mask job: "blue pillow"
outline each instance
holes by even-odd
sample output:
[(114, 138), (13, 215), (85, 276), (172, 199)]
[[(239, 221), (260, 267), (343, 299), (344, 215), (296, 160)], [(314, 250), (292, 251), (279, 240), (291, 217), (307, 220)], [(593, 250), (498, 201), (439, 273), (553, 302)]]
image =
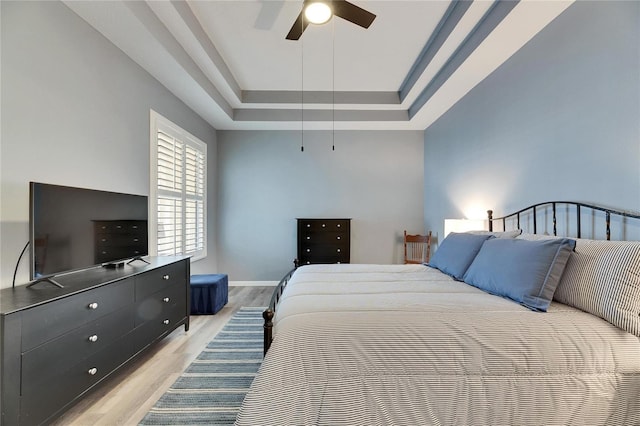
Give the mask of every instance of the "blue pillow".
[(478, 235), (467, 233), (455, 233), (451, 232), (441, 243), (429, 262), (428, 266), (434, 267), (458, 280), (462, 280), (467, 269), (486, 240), (494, 238), (494, 235)]
[(533, 241), (516, 239), (494, 239), (485, 242), (473, 262), (464, 275), (464, 281), (489, 293), (509, 298), (518, 302), (532, 310), (546, 311), (550, 304), (568, 260), (576, 244), (575, 240), (563, 238)]

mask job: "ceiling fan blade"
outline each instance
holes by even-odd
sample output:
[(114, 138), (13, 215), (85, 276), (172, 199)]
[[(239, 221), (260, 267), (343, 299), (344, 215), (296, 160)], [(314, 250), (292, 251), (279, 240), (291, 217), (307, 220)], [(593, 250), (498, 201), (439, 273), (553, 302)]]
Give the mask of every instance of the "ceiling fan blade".
[(331, 2), (332, 6), (333, 14), (364, 28), (368, 28), (376, 17), (376, 15), (349, 2), (345, 0), (334, 0)]
[(291, 40), (299, 40), (302, 34), (309, 24), (309, 23), (304, 17), (304, 8), (297, 18), (286, 37), (286, 39)]

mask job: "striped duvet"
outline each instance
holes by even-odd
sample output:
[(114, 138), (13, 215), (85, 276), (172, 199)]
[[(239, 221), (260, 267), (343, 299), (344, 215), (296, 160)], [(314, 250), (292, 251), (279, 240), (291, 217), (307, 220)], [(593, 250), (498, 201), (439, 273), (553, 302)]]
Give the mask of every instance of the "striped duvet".
[(560, 425), (640, 425), (640, 339), (595, 316), (555, 302), (546, 313), (533, 312), (509, 300), (490, 295), (422, 265), (311, 265), (298, 269), (285, 290), (275, 317), (274, 341), (237, 417), (236, 425)]

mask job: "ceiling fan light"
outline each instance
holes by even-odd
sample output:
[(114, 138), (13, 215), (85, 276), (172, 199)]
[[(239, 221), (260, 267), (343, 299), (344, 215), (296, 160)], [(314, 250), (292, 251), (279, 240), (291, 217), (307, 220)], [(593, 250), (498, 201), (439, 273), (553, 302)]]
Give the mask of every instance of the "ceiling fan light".
[(316, 24), (324, 24), (331, 18), (332, 14), (332, 10), (326, 3), (322, 2), (314, 2), (307, 5), (305, 9), (305, 16), (307, 20), (311, 23)]

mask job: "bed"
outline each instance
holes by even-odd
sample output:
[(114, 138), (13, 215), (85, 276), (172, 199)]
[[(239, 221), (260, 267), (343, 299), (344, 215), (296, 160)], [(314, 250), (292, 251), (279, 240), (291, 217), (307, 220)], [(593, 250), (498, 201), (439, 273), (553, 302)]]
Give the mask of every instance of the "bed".
[[(502, 230), (449, 235), (439, 246), (429, 265), (310, 265), (297, 268), (286, 277), (274, 294), (273, 304), (265, 313), (265, 358), (237, 416), (236, 425), (341, 425), (439, 425), (540, 425), (544, 424), (613, 425), (640, 425), (640, 242), (557, 237), (557, 226), (580, 236), (583, 226), (577, 220), (577, 231), (556, 216), (558, 203), (540, 204), (488, 222), (502, 224)], [(612, 213), (625, 225), (639, 215), (564, 201), (579, 219), (587, 207), (604, 217), (606, 238), (610, 238)], [(539, 215), (550, 218), (550, 227), (540, 225)], [(525, 224), (533, 221), (533, 233), (521, 231)], [(552, 230), (551, 235), (539, 235), (540, 228)], [(516, 229), (507, 231), (508, 222)]]

